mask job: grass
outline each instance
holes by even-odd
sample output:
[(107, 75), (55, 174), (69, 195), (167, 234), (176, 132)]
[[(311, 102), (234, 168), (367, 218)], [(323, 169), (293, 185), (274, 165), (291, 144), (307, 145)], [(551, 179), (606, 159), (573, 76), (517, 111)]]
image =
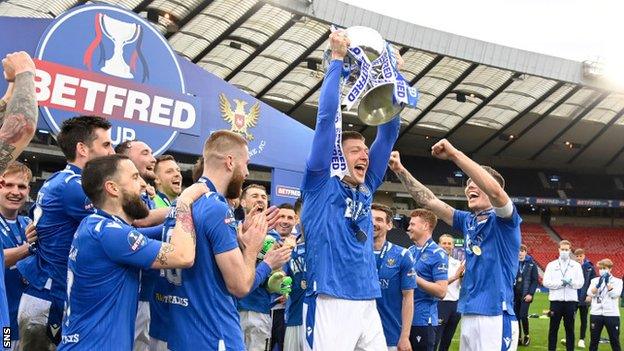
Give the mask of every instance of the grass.
[[(548, 337), (549, 319), (529, 318), (530, 333), (531, 339), (531, 343), (529, 347), (522, 346), (518, 347), (518, 351), (541, 350), (548, 350)], [(534, 301), (530, 307), (529, 314), (540, 314), (549, 309), (548, 295), (543, 293), (536, 293)], [(459, 327), (455, 334), (450, 350), (459, 350), (459, 336), (460, 334)], [(575, 331), (576, 343), (578, 339), (580, 331), (580, 320), (577, 312), (575, 327)], [(588, 328), (585, 340), (586, 346), (585, 351), (589, 348), (590, 335), (589, 316), (588, 318)], [(559, 330), (558, 341), (565, 337), (564, 327), (562, 321)], [(610, 344), (600, 344), (598, 350), (603, 351), (611, 350)], [(620, 332), (620, 343), (624, 346), (624, 333)], [(558, 344), (556, 350), (565, 350), (564, 345)], [(602, 332), (603, 338), (608, 338), (605, 328)], [(624, 309), (620, 308), (621, 316), (624, 316)], [(584, 350), (577, 347), (576, 350)]]

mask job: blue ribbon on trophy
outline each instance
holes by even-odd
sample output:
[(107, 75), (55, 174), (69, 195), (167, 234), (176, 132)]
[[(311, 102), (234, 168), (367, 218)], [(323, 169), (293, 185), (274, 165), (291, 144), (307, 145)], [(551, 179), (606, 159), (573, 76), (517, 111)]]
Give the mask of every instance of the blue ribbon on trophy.
[[(418, 90), (410, 86), (400, 73), (397, 66), (397, 60), (390, 45), (382, 38), (380, 34), (371, 28), (358, 26), (345, 29), (351, 42), (345, 62), (339, 90), (344, 96), (341, 104), (348, 112), (359, 100), (358, 117), (365, 124), (374, 126), (386, 123), (399, 113), (405, 107), (416, 107), (419, 97)], [(335, 124), (336, 136), (331, 167), (331, 176), (337, 176), (341, 179), (349, 173), (341, 144), (342, 124), (342, 110), (340, 105), (336, 112)], [(331, 52), (326, 49), (324, 59), (327, 64), (330, 62)], [(332, 25), (332, 31), (337, 30)]]

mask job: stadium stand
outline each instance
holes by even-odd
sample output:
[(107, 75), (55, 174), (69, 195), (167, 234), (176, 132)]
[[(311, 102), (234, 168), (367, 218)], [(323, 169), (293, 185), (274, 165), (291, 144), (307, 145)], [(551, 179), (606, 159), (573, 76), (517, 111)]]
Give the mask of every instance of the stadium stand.
[(610, 258), (614, 263), (613, 275), (620, 277), (624, 274), (624, 253), (621, 251), (624, 246), (624, 228), (590, 227), (585, 227), (565, 225), (553, 226), (553, 230), (563, 238), (570, 241), (574, 248), (584, 248), (587, 258), (595, 264), (600, 260), (604, 258)]
[(527, 246), (529, 255), (531, 255), (538, 264), (541, 269), (545, 269), (547, 264), (558, 257), (557, 243), (540, 224), (523, 223), (521, 226), (522, 234), (522, 242)]

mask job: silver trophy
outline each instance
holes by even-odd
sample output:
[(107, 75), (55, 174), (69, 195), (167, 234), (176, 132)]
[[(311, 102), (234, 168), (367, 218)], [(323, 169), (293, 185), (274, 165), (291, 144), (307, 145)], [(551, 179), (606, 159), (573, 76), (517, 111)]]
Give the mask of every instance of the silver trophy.
[[(389, 47), (381, 35), (374, 29), (362, 26), (354, 26), (346, 29), (345, 33), (350, 41), (350, 49), (344, 60), (345, 67), (349, 70), (349, 76), (343, 81), (341, 92), (342, 105), (348, 109), (359, 99), (357, 115), (360, 120), (367, 125), (375, 126), (383, 124), (389, 121), (403, 109), (405, 105), (400, 103), (395, 98), (396, 83), (389, 76), (390, 61), (382, 65), (380, 60), (395, 60), (394, 52), (390, 52)], [(332, 54), (327, 49), (325, 56), (327, 65)]]
[(114, 46), (113, 55), (105, 63), (101, 70), (103, 72), (110, 75), (122, 78), (126, 78), (130, 79), (134, 78), (129, 66), (125, 61), (123, 55), (123, 50), (125, 46), (136, 41), (140, 35), (141, 27), (137, 24), (124, 22), (103, 14), (100, 18), (100, 26), (105, 36), (111, 40)]

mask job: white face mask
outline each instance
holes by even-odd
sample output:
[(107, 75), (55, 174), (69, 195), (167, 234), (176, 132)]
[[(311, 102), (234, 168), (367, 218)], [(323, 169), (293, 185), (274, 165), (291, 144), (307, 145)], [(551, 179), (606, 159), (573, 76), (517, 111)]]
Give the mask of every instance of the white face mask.
[(560, 259), (566, 261), (564, 260), (568, 260), (570, 256), (570, 251), (564, 251), (560, 250), (559, 252), (560, 256)]
[(606, 274), (609, 274), (610, 272), (610, 270), (608, 269), (600, 269), (599, 272), (600, 276), (602, 276)]

